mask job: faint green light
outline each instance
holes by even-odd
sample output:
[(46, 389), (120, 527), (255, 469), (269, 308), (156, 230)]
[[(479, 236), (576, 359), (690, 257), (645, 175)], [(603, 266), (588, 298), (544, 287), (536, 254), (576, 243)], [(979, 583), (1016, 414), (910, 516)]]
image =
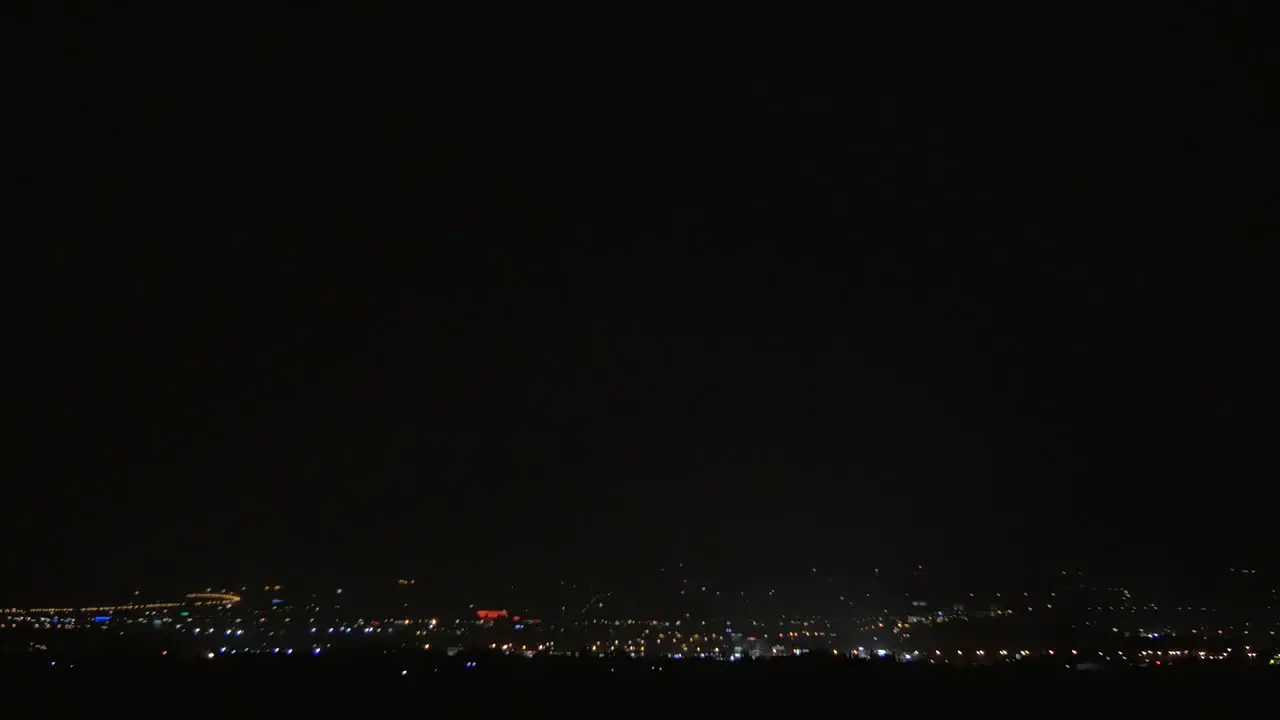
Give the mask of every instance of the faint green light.
[(191, 614), (187, 611), (183, 611), (179, 613), (181, 617), (187, 617)]

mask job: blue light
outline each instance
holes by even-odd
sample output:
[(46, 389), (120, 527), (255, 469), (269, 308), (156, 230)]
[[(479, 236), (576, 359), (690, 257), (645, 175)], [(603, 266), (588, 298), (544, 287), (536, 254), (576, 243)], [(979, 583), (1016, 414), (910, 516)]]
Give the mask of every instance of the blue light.
[(109, 622), (111, 618), (110, 616), (95, 616), (93, 621), (100, 624)]

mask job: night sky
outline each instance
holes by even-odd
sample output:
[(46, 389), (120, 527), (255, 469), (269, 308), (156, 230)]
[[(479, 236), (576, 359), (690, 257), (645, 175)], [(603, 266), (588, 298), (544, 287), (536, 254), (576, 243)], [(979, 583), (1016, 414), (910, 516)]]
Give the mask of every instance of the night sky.
[(1149, 575), (1264, 559), (1274, 511), (1273, 399), (1264, 390), (1263, 305), (1273, 274), (1259, 258), (1275, 235), (1274, 104), (1263, 77), (1276, 65), (1244, 3), (1186, 10), (1167, 2), (1147, 16), (957, 8), (830, 16), (630, 13), (456, 15), (372, 10), (361, 16), (175, 11), (168, 17), (102, 10), (29, 17), (29, 73), (18, 88), (34, 163), (23, 167), (16, 249), (4, 264), (7, 411), (0, 602), (114, 601), (129, 589), (428, 578), (450, 603), (569, 580), (616, 589), (681, 561), (724, 584), (772, 585), (812, 570), (845, 580), (916, 563), (946, 569), (962, 585), (1023, 581), (1059, 564)]

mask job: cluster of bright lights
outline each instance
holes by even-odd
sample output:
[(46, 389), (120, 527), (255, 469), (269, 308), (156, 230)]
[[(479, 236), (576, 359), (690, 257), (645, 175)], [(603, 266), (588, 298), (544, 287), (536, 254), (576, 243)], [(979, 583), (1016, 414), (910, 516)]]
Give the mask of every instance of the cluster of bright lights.
[(235, 604), (241, 602), (241, 597), (237, 595), (228, 593), (189, 593), (184, 596), (187, 600), (214, 601), (231, 604)]

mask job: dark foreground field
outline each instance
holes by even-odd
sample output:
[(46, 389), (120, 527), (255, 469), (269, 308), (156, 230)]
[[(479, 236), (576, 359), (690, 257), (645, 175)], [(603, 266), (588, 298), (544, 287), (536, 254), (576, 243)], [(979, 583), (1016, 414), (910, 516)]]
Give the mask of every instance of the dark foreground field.
[(143, 658), (132, 656), (101, 656), (56, 660), (28, 656), (0, 660), (0, 684), (9, 707), (40, 707), (51, 711), (94, 712), (261, 714), (350, 717), (370, 712), (467, 714), (515, 712), (579, 716), (727, 714), (794, 713), (848, 716), (863, 712), (928, 707), (944, 709), (995, 708), (1034, 714), (1099, 712), (1110, 708), (1137, 713), (1171, 709), (1208, 712), (1241, 711), (1246, 717), (1271, 715), (1280, 672), (1270, 668), (1185, 667), (1084, 670), (1045, 666), (956, 669), (892, 664), (796, 660), (709, 664), (590, 660), (513, 661), (495, 658), (447, 659), (376, 654), (339, 657)]

